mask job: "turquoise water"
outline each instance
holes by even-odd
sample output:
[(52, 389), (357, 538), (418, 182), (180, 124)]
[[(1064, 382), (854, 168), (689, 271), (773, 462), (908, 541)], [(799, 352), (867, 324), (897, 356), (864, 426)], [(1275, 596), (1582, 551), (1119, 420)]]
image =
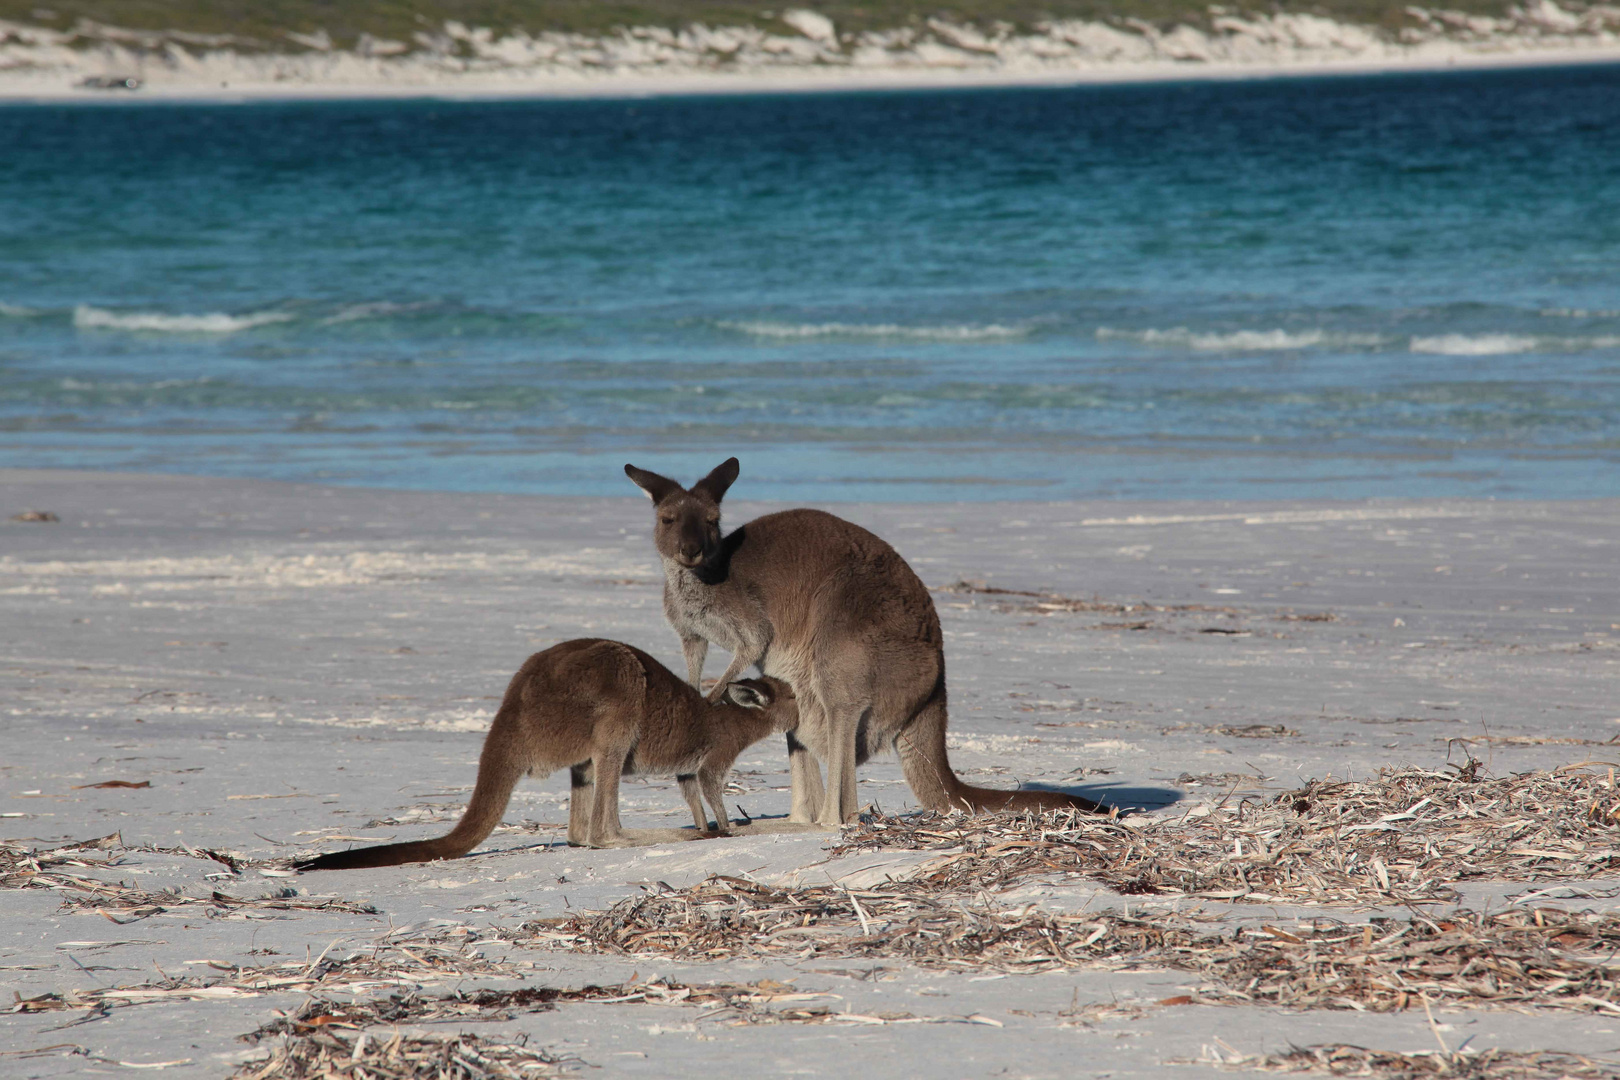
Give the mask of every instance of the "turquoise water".
[(626, 494), (625, 460), (691, 477), (733, 452), (745, 463), (739, 494), (778, 499), (1054, 499), (1096, 497), (1620, 496), (1620, 67), (1485, 73), (1035, 90), (510, 103), (423, 102), (0, 108), (0, 465), (173, 471), (436, 489)]

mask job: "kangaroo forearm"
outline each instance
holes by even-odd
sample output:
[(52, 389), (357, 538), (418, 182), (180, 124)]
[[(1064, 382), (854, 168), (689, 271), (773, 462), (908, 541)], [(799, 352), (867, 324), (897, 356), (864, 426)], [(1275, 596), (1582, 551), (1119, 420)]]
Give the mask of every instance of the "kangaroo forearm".
[(687, 666), (689, 683), (695, 688), (701, 690), (701, 677), (709, 644), (707, 640), (700, 637), (682, 639), (682, 647)]
[(708, 696), (708, 701), (712, 703), (719, 701), (724, 694), (727, 686), (750, 666), (757, 662), (757, 658), (751, 658), (744, 654), (740, 653), (733, 656), (732, 660)]

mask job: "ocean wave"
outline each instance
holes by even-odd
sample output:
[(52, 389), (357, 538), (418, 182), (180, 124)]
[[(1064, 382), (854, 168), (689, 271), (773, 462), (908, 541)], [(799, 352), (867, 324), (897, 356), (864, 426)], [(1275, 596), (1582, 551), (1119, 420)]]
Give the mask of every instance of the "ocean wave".
[(1542, 317), (1556, 318), (1591, 319), (1604, 319), (1620, 317), (1620, 309), (1545, 308), (1538, 311)]
[(401, 303), (381, 301), (348, 305), (321, 321), (325, 326), (351, 322), (420, 310), (430, 305), (422, 302), (412, 303)]
[(1166, 330), (1124, 330), (1102, 327), (1095, 332), (1098, 341), (1127, 340), (1149, 345), (1172, 345), (1200, 351), (1268, 351), (1295, 350), (1322, 347), (1374, 347), (1385, 343), (1381, 335), (1336, 333), (1317, 329), (1293, 332), (1280, 329), (1222, 332), (1198, 332), (1182, 327)]
[(259, 326), (292, 320), (293, 316), (285, 312), (268, 311), (239, 315), (216, 313), (193, 315), (175, 315), (152, 312), (116, 312), (80, 304), (74, 309), (73, 326), (83, 329), (111, 329), (173, 333), (198, 333), (221, 334), (233, 333)]
[(1410, 352), (1456, 356), (1477, 356), (1510, 354), (1532, 351), (1538, 347), (1538, 339), (1524, 335), (1497, 334), (1467, 335), (1463, 334), (1447, 334), (1427, 337), (1412, 337), (1409, 346)]
[(786, 339), (847, 338), (877, 338), (940, 341), (979, 341), (1004, 340), (1026, 336), (1030, 331), (1026, 328), (992, 324), (988, 325), (906, 326), (894, 324), (852, 324), (844, 323), (788, 324), (754, 321), (722, 321), (716, 324), (723, 329), (763, 338)]
[(15, 318), (26, 318), (40, 315), (44, 312), (29, 307), (0, 302), (0, 317)]

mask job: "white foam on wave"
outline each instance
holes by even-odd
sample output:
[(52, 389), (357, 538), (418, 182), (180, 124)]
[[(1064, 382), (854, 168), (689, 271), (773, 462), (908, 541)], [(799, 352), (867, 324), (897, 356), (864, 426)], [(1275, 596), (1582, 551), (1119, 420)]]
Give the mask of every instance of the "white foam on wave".
[(1176, 346), (1202, 351), (1269, 351), (1294, 350), (1321, 347), (1373, 347), (1385, 343), (1379, 335), (1333, 333), (1318, 329), (1301, 331), (1271, 330), (1244, 330), (1228, 332), (1196, 332), (1182, 326), (1174, 329), (1120, 330), (1103, 327), (1096, 331), (1097, 340), (1127, 340), (1149, 345)]
[(1446, 334), (1426, 337), (1412, 337), (1409, 346), (1411, 352), (1455, 356), (1478, 356), (1511, 354), (1531, 351), (1537, 348), (1538, 340), (1532, 337), (1508, 334), (1485, 334), (1481, 335)]
[(751, 321), (722, 321), (717, 324), (720, 328), (757, 337), (778, 339), (855, 338), (878, 338), (941, 341), (979, 341), (1002, 340), (1027, 336), (1029, 329), (995, 324), (979, 326), (962, 325), (948, 326), (906, 326), (894, 324), (853, 324), (843, 323), (791, 324)]
[(175, 315), (152, 312), (116, 312), (81, 304), (74, 309), (73, 324), (81, 329), (108, 329), (176, 333), (233, 333), (259, 326), (292, 320), (293, 316), (284, 312), (261, 312), (239, 315), (220, 313)]
[(43, 314), (39, 310), (23, 306), (0, 302), (0, 317), (23, 318), (31, 317)]

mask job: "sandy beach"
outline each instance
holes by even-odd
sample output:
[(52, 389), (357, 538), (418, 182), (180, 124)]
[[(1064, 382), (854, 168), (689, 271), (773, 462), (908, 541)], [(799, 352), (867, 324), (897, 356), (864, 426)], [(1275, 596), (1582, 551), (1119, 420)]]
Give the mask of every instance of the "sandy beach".
[(1305, 56), (1237, 61), (1190, 62), (1166, 58), (1039, 69), (903, 68), (872, 70), (792, 68), (777, 71), (656, 73), (652, 72), (421, 75), (417, 77), (377, 76), (337, 81), (294, 81), (254, 76), (209, 80), (156, 78), (136, 93), (114, 92), (77, 85), (77, 68), (72, 79), (0, 75), (0, 102), (128, 104), (151, 102), (220, 104), (287, 101), (429, 99), (480, 101), (543, 99), (604, 99), (707, 95), (837, 93), (1085, 86), (1206, 80), (1235, 80), (1503, 70), (1620, 63), (1620, 45), (1601, 42), (1551, 46), (1527, 44), (1500, 51), (1440, 48), (1376, 55)]
[[(678, 667), (679, 647), (664, 623), (646, 500), (437, 494), (197, 478), (0, 469), (0, 632), (5, 714), (0, 776), (0, 836), (18, 852), (119, 834), (63, 873), (110, 885), (46, 888), (0, 872), (0, 1045), (7, 1077), (128, 1074), (224, 1077), (279, 1043), (240, 1038), (317, 998), (360, 1002), (514, 988), (652, 985), (661, 989), (403, 1026), (403, 1030), (512, 1038), (597, 1075), (677, 1075), (722, 1063), (740, 1074), (823, 1074), (858, 1063), (872, 1076), (1150, 1076), (1223, 1074), (1216, 1060), (1337, 1042), (1408, 1054), (1456, 1046), (1614, 1055), (1620, 1036), (1613, 1005), (1516, 1009), (1446, 1003), (1387, 1012), (1247, 1004), (1213, 994), (1198, 973), (1153, 963), (1071, 963), (1026, 975), (999, 966), (862, 959), (724, 957), (711, 961), (548, 947), (525, 924), (688, 889), (719, 873), (746, 882), (868, 890), (915, 872), (939, 851), (882, 850), (832, 857), (833, 833), (773, 831), (788, 806), (786, 755), (775, 739), (744, 753), (728, 798), (760, 823), (753, 835), (688, 842), (677, 830), (687, 814), (672, 779), (625, 783), (625, 825), (650, 830), (646, 847), (586, 852), (562, 843), (568, 784), (562, 774), (520, 785), (502, 827), (475, 855), (445, 864), (292, 876), (273, 861), (371, 839), (432, 836), (460, 812), (492, 706), (525, 655), (572, 636), (620, 637)], [(1475, 757), (1495, 777), (1616, 756), (1620, 502), (1389, 501), (1342, 503), (1122, 503), (843, 505), (829, 507), (892, 540), (934, 591), (947, 635), (953, 766), (976, 783), (1053, 785), (1111, 802), (1140, 827), (1212, 814), (1326, 777), (1369, 779), (1391, 766), (1441, 770)], [(1303, 934), (1328, 919), (1350, 924), (1457, 908), (1611, 910), (1620, 880), (1572, 880), (1550, 863), (1545, 880), (1467, 880), (1446, 904), (1260, 902), (1248, 895), (1129, 895), (1081, 874), (1030, 880), (960, 902), (1099, 918), (1110, 912)], [(891, 815), (913, 809), (892, 757), (861, 769), (861, 799)], [(714, 1005), (709, 985), (753, 986), (754, 1013)], [(774, 507), (727, 503), (731, 527)], [(50, 511), (56, 522), (13, 520), (24, 511)]]
[(1204, 24), (1156, 26), (1140, 19), (1050, 20), (1020, 30), (1006, 23), (987, 29), (937, 18), (884, 30), (848, 31), (811, 10), (787, 10), (777, 32), (751, 26), (630, 26), (599, 34), (425, 23), (409, 42), (367, 35), (343, 48), (327, 34), (286, 33), (277, 41), (105, 25), (81, 18), (70, 27), (0, 21), (0, 102), (237, 101), (427, 97), (453, 99), (593, 98), (1072, 85), (1466, 70), (1620, 62), (1620, 9), (1601, 4), (1575, 9), (1540, 0), (1497, 17), (1409, 6), (1398, 30), (1294, 12), (1242, 16), (1220, 9)]

